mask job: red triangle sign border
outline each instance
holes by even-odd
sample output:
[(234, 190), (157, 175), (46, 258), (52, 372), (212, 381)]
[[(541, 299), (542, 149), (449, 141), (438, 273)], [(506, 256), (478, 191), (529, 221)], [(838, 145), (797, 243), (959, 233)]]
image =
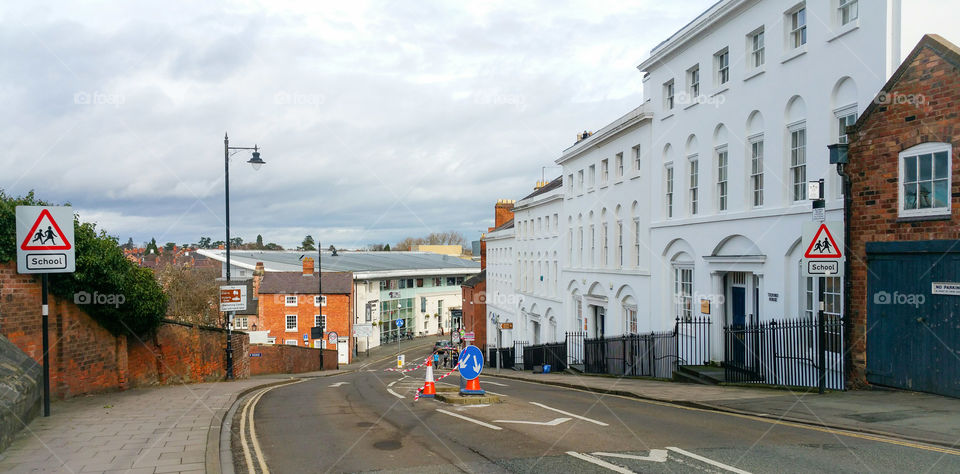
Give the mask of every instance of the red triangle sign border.
[[(842, 256), (840, 249), (825, 223), (822, 223), (815, 234), (804, 254), (804, 258), (811, 258), (815, 259), (820, 258), (826, 259), (841, 258)], [(819, 240), (821, 233), (826, 233), (826, 235), (835, 250), (832, 254), (810, 254), (814, 247)]]
[[(20, 246), (21, 250), (27, 251), (32, 250), (70, 250), (73, 246), (68, 240), (51, 214), (48, 209), (42, 209), (35, 222), (28, 233), (25, 239)], [(30, 245), (30, 240), (40, 225), (44, 217), (48, 219), (52, 227), (63, 242), (61, 245)]]

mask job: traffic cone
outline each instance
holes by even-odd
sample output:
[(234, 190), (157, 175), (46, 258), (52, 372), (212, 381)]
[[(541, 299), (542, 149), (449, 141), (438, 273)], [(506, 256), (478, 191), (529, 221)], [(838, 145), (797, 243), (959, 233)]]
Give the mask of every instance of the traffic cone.
[(427, 360), (425, 380), (425, 384), (422, 392), (421, 397), (427, 397), (431, 398), (435, 397), (436, 392), (434, 378), (433, 373), (432, 358), (432, 354)]
[(485, 391), (481, 387), (479, 383), (479, 377), (473, 379), (467, 380), (464, 388), (460, 390), (461, 395), (484, 395)]

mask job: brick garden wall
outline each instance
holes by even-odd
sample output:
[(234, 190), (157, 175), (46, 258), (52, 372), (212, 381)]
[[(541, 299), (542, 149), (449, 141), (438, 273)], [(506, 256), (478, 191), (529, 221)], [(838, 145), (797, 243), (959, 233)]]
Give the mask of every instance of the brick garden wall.
[[(63, 400), (80, 395), (148, 385), (223, 380), (225, 373), (225, 333), (221, 329), (186, 326), (172, 322), (165, 322), (153, 337), (143, 340), (132, 337), (112, 335), (72, 302), (49, 294), (49, 321), (51, 396)], [(0, 263), (0, 333), (38, 364), (42, 362), (42, 341), (40, 307), (41, 298), (39, 277), (17, 274), (15, 262)], [(248, 335), (236, 331), (233, 342), (236, 378), (249, 377)]]
[(250, 368), (250, 375), (255, 375), (281, 373), (300, 373), (324, 370), (333, 370), (337, 368), (337, 351), (282, 345), (251, 345), (249, 351), (251, 355), (248, 359)]
[[(928, 47), (924, 47), (892, 87), (886, 104), (877, 107), (864, 119), (850, 139), (848, 171), (851, 175), (852, 203), (850, 224), (852, 289), (850, 293), (848, 378), (850, 386), (854, 388), (866, 385), (866, 375), (867, 289), (866, 242), (938, 240), (960, 240), (960, 120), (960, 65), (952, 63)], [(950, 194), (953, 204), (951, 217), (932, 220), (910, 221), (898, 218), (899, 153), (913, 146), (929, 142), (952, 143), (952, 178)]]

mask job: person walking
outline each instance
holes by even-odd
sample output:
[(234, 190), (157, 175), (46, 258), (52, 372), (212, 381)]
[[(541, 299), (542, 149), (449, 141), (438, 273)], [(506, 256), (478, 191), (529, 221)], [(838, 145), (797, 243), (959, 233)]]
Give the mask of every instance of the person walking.
[(452, 367), (457, 365), (458, 364), (459, 352), (458, 350), (454, 350), (451, 357), (452, 365)]
[(449, 355), (448, 351), (445, 351), (444, 354), (443, 360), (444, 368), (448, 368), (449, 359)]
[(439, 352), (436, 352), (436, 351), (432, 354), (433, 364), (434, 366), (439, 368)]

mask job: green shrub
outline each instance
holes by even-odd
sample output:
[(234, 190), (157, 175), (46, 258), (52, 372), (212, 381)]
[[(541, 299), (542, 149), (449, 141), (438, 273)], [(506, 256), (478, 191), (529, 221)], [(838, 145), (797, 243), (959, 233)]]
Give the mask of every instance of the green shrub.
[[(117, 239), (102, 230), (98, 231), (93, 223), (82, 223), (74, 216), (76, 267), (75, 273), (50, 274), (50, 292), (73, 302), (75, 294), (82, 292), (103, 295), (122, 295), (123, 304), (85, 304), (83, 310), (113, 334), (147, 335), (158, 327), (166, 312), (167, 298), (150, 270), (140, 267), (126, 259)], [(0, 189), (0, 262), (16, 261), (16, 225), (15, 207), (21, 205), (47, 206), (51, 203), (36, 199), (32, 191), (23, 197), (9, 197)]]

